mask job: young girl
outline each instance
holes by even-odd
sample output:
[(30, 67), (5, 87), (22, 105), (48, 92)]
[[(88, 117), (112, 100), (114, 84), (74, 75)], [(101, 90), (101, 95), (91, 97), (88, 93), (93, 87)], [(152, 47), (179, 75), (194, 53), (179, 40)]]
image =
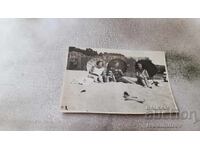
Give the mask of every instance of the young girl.
[(153, 88), (150, 86), (150, 84), (148, 80), (149, 76), (147, 70), (143, 68), (142, 64), (140, 63), (136, 64), (138, 65), (138, 71), (136, 72), (137, 82), (145, 87)]
[(103, 66), (103, 61), (97, 61), (96, 66), (94, 66), (90, 69), (89, 73), (89, 77), (94, 79), (94, 82), (101, 82), (102, 84), (103, 80), (103, 77), (105, 69)]
[(112, 71), (110, 70), (108, 70), (107, 73), (106, 78), (106, 82), (116, 82), (116, 79)]

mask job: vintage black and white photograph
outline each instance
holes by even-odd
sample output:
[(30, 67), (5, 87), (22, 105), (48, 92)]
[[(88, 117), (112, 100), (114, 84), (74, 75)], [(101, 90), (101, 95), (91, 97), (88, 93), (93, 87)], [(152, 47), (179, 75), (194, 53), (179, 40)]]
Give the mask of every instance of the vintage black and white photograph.
[(165, 59), (165, 53), (161, 51), (125, 50), (119, 50), (95, 48), (85, 48), (69, 47), (66, 58), (67, 62), (65, 70), (65, 75), (63, 83), (63, 88), (61, 102), (61, 111), (67, 113), (67, 112), (82, 113), (100, 113), (123, 114), (137, 114), (160, 113), (177, 113), (178, 111), (170, 86), (167, 71)]

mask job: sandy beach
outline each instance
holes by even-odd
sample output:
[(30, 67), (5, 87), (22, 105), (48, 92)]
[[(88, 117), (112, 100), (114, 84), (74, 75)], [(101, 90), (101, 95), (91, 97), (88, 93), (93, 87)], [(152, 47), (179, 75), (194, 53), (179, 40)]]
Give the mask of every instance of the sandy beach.
[[(65, 84), (63, 96), (62, 106), (67, 106), (67, 111), (64, 110), (64, 112), (83, 112), (98, 113), (131, 114), (158, 113), (163, 112), (161, 113), (172, 112), (178, 112), (172, 96), (168, 82), (159, 81), (159, 87), (153, 86), (153, 89), (148, 88), (144, 88), (143, 86), (136, 84), (130, 84), (119, 82), (97, 83), (92, 82), (87, 84), (80, 85), (78, 82), (82, 80), (87, 77), (87, 71), (73, 71), (67, 70), (65, 80), (67, 83)], [(133, 96), (138, 98), (136, 99), (144, 100), (144, 103), (140, 103), (136, 101), (132, 100), (124, 100), (123, 93), (126, 92)]]

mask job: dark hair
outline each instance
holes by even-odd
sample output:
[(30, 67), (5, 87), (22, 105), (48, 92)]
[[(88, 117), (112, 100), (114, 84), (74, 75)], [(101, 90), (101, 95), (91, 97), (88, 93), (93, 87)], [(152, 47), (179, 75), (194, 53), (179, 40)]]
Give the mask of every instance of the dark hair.
[(100, 60), (96, 62), (96, 66), (97, 64), (98, 66), (101, 61), (102, 63), (104, 62)]
[(139, 70), (139, 64), (141, 64), (143, 69), (144, 69), (142, 63), (138, 62), (136, 62), (135, 67), (136, 70)]

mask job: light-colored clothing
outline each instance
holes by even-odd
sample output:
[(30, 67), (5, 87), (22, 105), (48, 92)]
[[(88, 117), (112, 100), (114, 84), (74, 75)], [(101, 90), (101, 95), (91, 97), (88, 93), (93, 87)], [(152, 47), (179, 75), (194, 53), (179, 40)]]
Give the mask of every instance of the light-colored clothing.
[(105, 69), (104, 67), (98, 68), (95, 66), (94, 67), (93, 66), (89, 72), (88, 78), (89, 77), (94, 79), (94, 82), (103, 82), (103, 76)]
[(104, 67), (100, 68), (94, 67), (93, 66), (90, 72), (91, 72), (91, 73), (99, 76), (102, 75), (105, 69)]

